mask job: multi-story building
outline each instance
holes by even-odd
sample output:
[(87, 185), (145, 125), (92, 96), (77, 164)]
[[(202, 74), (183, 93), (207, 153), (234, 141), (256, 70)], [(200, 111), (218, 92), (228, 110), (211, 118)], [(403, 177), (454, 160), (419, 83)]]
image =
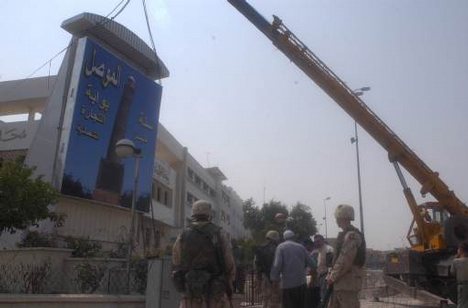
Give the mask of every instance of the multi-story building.
[[(234, 190), (222, 183), (227, 179), (219, 167), (203, 167), (189, 152), (163, 125), (159, 124), (156, 147), (156, 158), (154, 163), (151, 206), (148, 212), (139, 212), (141, 217), (137, 231), (139, 243), (167, 248), (190, 219), (192, 202), (201, 199), (209, 200), (213, 205), (214, 222), (221, 226), (234, 238), (242, 238), (247, 235), (243, 225), (242, 200)], [(0, 159), (11, 159), (17, 156), (26, 156), (41, 120), (41, 116), (46, 110), (45, 106), (58, 77), (52, 76), (0, 82)], [(67, 215), (64, 226), (54, 230), (61, 237), (69, 236), (84, 237), (112, 245), (121, 242), (128, 232), (130, 209), (101, 202), (62, 195), (56, 209)], [(18, 235), (11, 237), (4, 235), (0, 238), (0, 247), (12, 247), (19, 239)]]

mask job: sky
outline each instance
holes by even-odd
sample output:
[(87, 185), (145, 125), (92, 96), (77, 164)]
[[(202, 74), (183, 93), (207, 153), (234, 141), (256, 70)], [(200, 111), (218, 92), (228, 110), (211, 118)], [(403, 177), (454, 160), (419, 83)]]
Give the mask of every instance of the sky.
[[(147, 0), (151, 28), (158, 53), (170, 71), (171, 76), (162, 80), (163, 90), (160, 121), (189, 151), (204, 167), (219, 166), (228, 179), (225, 183), (234, 188), (243, 199), (252, 198), (259, 204), (272, 199), (291, 205), (300, 202), (308, 205), (324, 233), (323, 217), (327, 208), (328, 236), (336, 236), (338, 231), (332, 214), (338, 204), (345, 203), (358, 207), (356, 148), (349, 140), (354, 134), (354, 121), (330, 98), (279, 51), (246, 19), (225, 0)], [(276, 15), (324, 62), (351, 88), (372, 87), (361, 98), (432, 170), (440, 172), (440, 176), (462, 201), (467, 201), (468, 147), (468, 35), (468, 2), (463, 0), (354, 0), (250, 0), (250, 4), (269, 20)], [(85, 11), (106, 16), (120, 1), (2, 0), (0, 4), (0, 34), (3, 42), (0, 51), (0, 81), (25, 78), (65, 47), (71, 35), (59, 27), (63, 20)], [(365, 233), (369, 248), (390, 249), (407, 245), (406, 236), (412, 218), (398, 179), (385, 151), (363, 130), (359, 129), (359, 141)], [(141, 1), (132, 0), (116, 20), (150, 43)], [(60, 56), (31, 76), (36, 77), (56, 73), (61, 61)], [(418, 201), (430, 201), (419, 196), (420, 185), (406, 173), (407, 179)]]

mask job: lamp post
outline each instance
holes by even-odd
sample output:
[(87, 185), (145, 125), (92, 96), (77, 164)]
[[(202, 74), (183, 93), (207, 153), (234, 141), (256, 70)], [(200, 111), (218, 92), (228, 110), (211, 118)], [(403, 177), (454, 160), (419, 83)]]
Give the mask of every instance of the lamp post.
[[(351, 137), (351, 141), (352, 145), (354, 142), (356, 149), (357, 170), (358, 184), (359, 205), (360, 221), (361, 232), (364, 236), (364, 231), (363, 208), (362, 199), (361, 180), (360, 165), (359, 148), (359, 144), (358, 135), (357, 124), (355, 120), (354, 123), (354, 130), (355, 134), (354, 137)], [(364, 92), (372, 90), (371, 89), (371, 88), (367, 86), (366, 87), (362, 87), (354, 90), (353, 91), (356, 96), (360, 96), (364, 94)]]
[(324, 211), (324, 216), (323, 218), (325, 226), (325, 239), (327, 239), (328, 238), (327, 233), (327, 216), (326, 205), (326, 201), (331, 199), (331, 197), (327, 197), (323, 199)]
[(135, 229), (135, 212), (137, 197), (137, 192), (139, 176), (139, 167), (141, 156), (141, 149), (137, 148), (131, 140), (127, 139), (121, 139), (116, 143), (115, 148), (116, 153), (119, 158), (127, 158), (132, 157), (135, 159), (134, 180), (131, 208), (131, 219), (129, 235), (128, 241), (127, 262), (127, 269), (126, 267), (127, 275), (127, 292), (130, 293), (130, 267), (131, 259), (133, 248), (133, 241)]

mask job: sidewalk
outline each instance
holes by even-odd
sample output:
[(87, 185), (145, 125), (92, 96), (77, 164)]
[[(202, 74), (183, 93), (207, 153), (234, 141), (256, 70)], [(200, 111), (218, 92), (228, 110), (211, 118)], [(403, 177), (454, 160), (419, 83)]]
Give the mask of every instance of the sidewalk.
[(400, 294), (394, 296), (383, 298), (379, 298), (378, 302), (371, 299), (363, 299), (360, 301), (361, 305), (361, 308), (377, 308), (400, 307), (424, 308), (437, 308), (441, 306), (438, 304), (430, 303), (426, 303)]

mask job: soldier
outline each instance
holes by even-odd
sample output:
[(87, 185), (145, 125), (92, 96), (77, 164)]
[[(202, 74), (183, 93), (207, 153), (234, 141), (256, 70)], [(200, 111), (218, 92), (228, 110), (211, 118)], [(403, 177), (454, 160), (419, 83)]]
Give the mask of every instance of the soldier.
[(468, 307), (468, 240), (467, 242), (463, 242), (459, 244), (458, 252), (456, 257), (453, 262), (451, 269), (451, 273), (455, 275), (457, 280), (457, 287), (458, 294), (457, 307), (464, 308)]
[(332, 268), (327, 278), (327, 284), (329, 288), (333, 286), (333, 291), (330, 300), (329, 308), (351, 308), (360, 307), (358, 295), (362, 285), (362, 268), (365, 262), (366, 245), (363, 236), (360, 231), (350, 224), (354, 219), (354, 208), (348, 205), (339, 205), (335, 211), (335, 216), (337, 224), (343, 231), (338, 234), (334, 259)]
[(232, 282), (235, 277), (235, 265), (232, 253), (230, 242), (226, 233), (219, 227), (211, 223), (211, 204), (203, 200), (199, 200), (194, 203), (192, 207), (192, 222), (184, 232), (179, 235), (173, 247), (172, 266), (173, 264), (173, 281), (179, 292), (184, 292), (180, 304), (180, 308), (200, 308), (204, 307), (217, 308), (228, 307), (231, 300), (232, 290)]
[(271, 230), (266, 233), (266, 242), (255, 251), (255, 265), (257, 276), (257, 287), (261, 286), (262, 290), (262, 308), (279, 308), (281, 305), (281, 299), (279, 287), (273, 285), (270, 278), (270, 274), (274, 259), (276, 248), (280, 240), (279, 233), (273, 230)]

